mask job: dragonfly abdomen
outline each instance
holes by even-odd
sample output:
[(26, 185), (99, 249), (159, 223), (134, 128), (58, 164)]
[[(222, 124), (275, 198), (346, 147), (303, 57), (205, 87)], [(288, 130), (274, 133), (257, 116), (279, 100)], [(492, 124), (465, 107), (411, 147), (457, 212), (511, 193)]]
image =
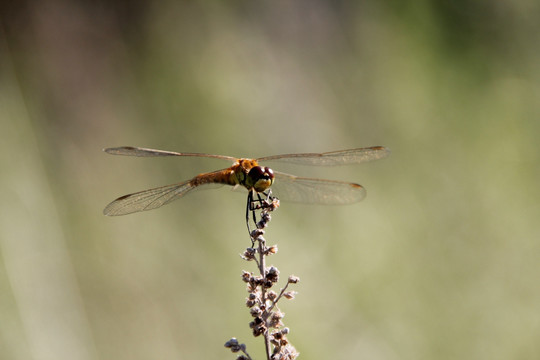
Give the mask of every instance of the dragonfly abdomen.
[(195, 187), (206, 184), (223, 184), (228, 185), (235, 186), (239, 184), (235, 171), (231, 169), (220, 170), (215, 172), (199, 174), (191, 180), (191, 185)]

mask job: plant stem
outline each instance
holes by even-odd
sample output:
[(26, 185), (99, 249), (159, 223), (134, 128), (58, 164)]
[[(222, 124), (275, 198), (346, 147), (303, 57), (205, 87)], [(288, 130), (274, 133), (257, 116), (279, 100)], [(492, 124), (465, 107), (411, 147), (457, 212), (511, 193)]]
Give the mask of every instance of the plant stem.
[[(265, 262), (265, 254), (264, 256), (265, 248), (265, 240), (261, 234), (256, 238), (259, 244), (258, 248), (259, 256), (259, 269), (262, 279), (266, 281), (265, 267), (266, 269)], [(270, 351), (271, 351), (269, 335), (269, 329), (267, 328), (263, 334), (265, 345), (267, 360), (271, 360), (270, 357), (271, 356)], [(261, 305), (264, 306), (264, 313), (268, 314), (266, 307), (266, 290), (265, 286), (261, 286)]]

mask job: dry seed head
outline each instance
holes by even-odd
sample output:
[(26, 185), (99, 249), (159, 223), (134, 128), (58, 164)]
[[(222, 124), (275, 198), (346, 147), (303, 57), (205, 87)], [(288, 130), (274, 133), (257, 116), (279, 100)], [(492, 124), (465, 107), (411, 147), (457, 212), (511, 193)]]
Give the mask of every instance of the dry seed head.
[(231, 338), (230, 340), (225, 343), (225, 347), (230, 348), (233, 353), (235, 353), (241, 351), (245, 351), (246, 349), (246, 348), (245, 344), (239, 344), (236, 338)]
[(257, 295), (253, 293), (250, 293), (247, 298), (246, 301), (246, 305), (251, 308), (257, 304)]
[(281, 320), (284, 316), (285, 315), (278, 310), (277, 310), (273, 312), (268, 320), (268, 326), (272, 328), (277, 328), (283, 326), (283, 324), (281, 321)]
[(245, 281), (243, 282), (247, 283), (249, 282), (252, 275), (252, 274), (246, 271), (243, 271), (242, 274), (242, 281)]
[(224, 346), (228, 348), (232, 347), (233, 346), (238, 346), (239, 344), (237, 339), (235, 338), (231, 338), (230, 340), (226, 342)]
[(264, 280), (262, 276), (255, 276), (257, 277), (253, 277), (253, 284), (256, 286), (254, 287), (259, 286), (260, 286), (264, 284), (265, 282), (265, 278)]
[(257, 240), (258, 237), (262, 237), (263, 233), (264, 235), (264, 230), (257, 228), (258, 229), (254, 229), (250, 234), (250, 237), (253, 239)]
[(250, 313), (252, 317), (259, 317), (261, 316), (263, 312), (262, 311), (259, 307), (255, 306), (251, 308)]
[(252, 248), (247, 248), (241, 256), (244, 260), (249, 261), (255, 260), (256, 249)]
[(290, 300), (295, 298), (295, 295), (298, 293), (295, 291), (288, 291), (283, 294), (284, 297)]
[(253, 331), (253, 335), (256, 337), (261, 335), (262, 334), (266, 331), (266, 327), (264, 321), (261, 317), (257, 317), (248, 325), (251, 327)]
[(277, 297), (277, 293), (275, 291), (271, 290), (270, 290), (267, 294), (269, 300), (274, 301)]
[(295, 284), (299, 282), (300, 280), (297, 276), (291, 275), (288, 279), (288, 283), (290, 283)]
[(268, 289), (272, 287), (273, 286), (273, 282), (269, 280), (265, 280), (262, 285), (264, 288)]
[(266, 277), (268, 280), (274, 283), (276, 283), (279, 279), (279, 270), (273, 266), (271, 266), (267, 272)]
[(276, 254), (278, 250), (278, 249), (277, 245), (273, 245), (266, 249), (265, 254), (265, 255), (269, 255)]

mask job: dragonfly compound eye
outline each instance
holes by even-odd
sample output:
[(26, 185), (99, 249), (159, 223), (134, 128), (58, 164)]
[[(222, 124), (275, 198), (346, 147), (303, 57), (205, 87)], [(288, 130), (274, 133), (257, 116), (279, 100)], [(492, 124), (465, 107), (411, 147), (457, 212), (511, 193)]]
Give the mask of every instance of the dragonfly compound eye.
[(267, 175), (269, 179), (273, 180), (274, 178), (274, 174), (273, 170), (267, 167), (265, 167), (264, 170), (265, 170), (265, 174)]
[(272, 170), (267, 167), (255, 166), (248, 172), (248, 177), (255, 191), (260, 192), (267, 190), (272, 184), (274, 179), (274, 174)]

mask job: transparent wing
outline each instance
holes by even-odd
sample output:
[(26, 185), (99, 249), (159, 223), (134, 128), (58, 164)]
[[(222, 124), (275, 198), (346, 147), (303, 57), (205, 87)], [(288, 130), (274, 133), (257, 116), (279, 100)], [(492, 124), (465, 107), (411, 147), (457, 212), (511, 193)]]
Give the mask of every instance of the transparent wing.
[(151, 189), (122, 196), (107, 205), (103, 211), (104, 215), (113, 216), (125, 215), (137, 212), (155, 209), (167, 204), (186, 195), (188, 193), (194, 190), (204, 189), (221, 186), (221, 184), (203, 184), (195, 187), (192, 180), (181, 183), (174, 184)]
[(319, 179), (299, 177), (279, 172), (274, 172), (275, 176), (274, 183), (271, 188), (273, 194), (277, 196), (280, 200), (310, 204), (319, 204), (338, 205), (355, 203), (362, 200), (366, 195), (366, 191), (361, 185), (347, 182)]
[(143, 157), (152, 157), (175, 156), (204, 157), (209, 158), (214, 158), (232, 161), (236, 161), (237, 159), (233, 157), (228, 156), (207, 154), (199, 153), (182, 153), (167, 151), (152, 149), (143, 148), (137, 147), (123, 146), (125, 147), (108, 148), (104, 149), (105, 153), (116, 155), (132, 156)]
[(257, 161), (275, 161), (292, 163), (302, 165), (312, 165), (329, 166), (353, 164), (381, 159), (387, 157), (390, 153), (389, 149), (381, 146), (376, 146), (374, 147), (361, 148), (321, 153), (313, 153), (291, 154), (277, 155), (258, 158)]

